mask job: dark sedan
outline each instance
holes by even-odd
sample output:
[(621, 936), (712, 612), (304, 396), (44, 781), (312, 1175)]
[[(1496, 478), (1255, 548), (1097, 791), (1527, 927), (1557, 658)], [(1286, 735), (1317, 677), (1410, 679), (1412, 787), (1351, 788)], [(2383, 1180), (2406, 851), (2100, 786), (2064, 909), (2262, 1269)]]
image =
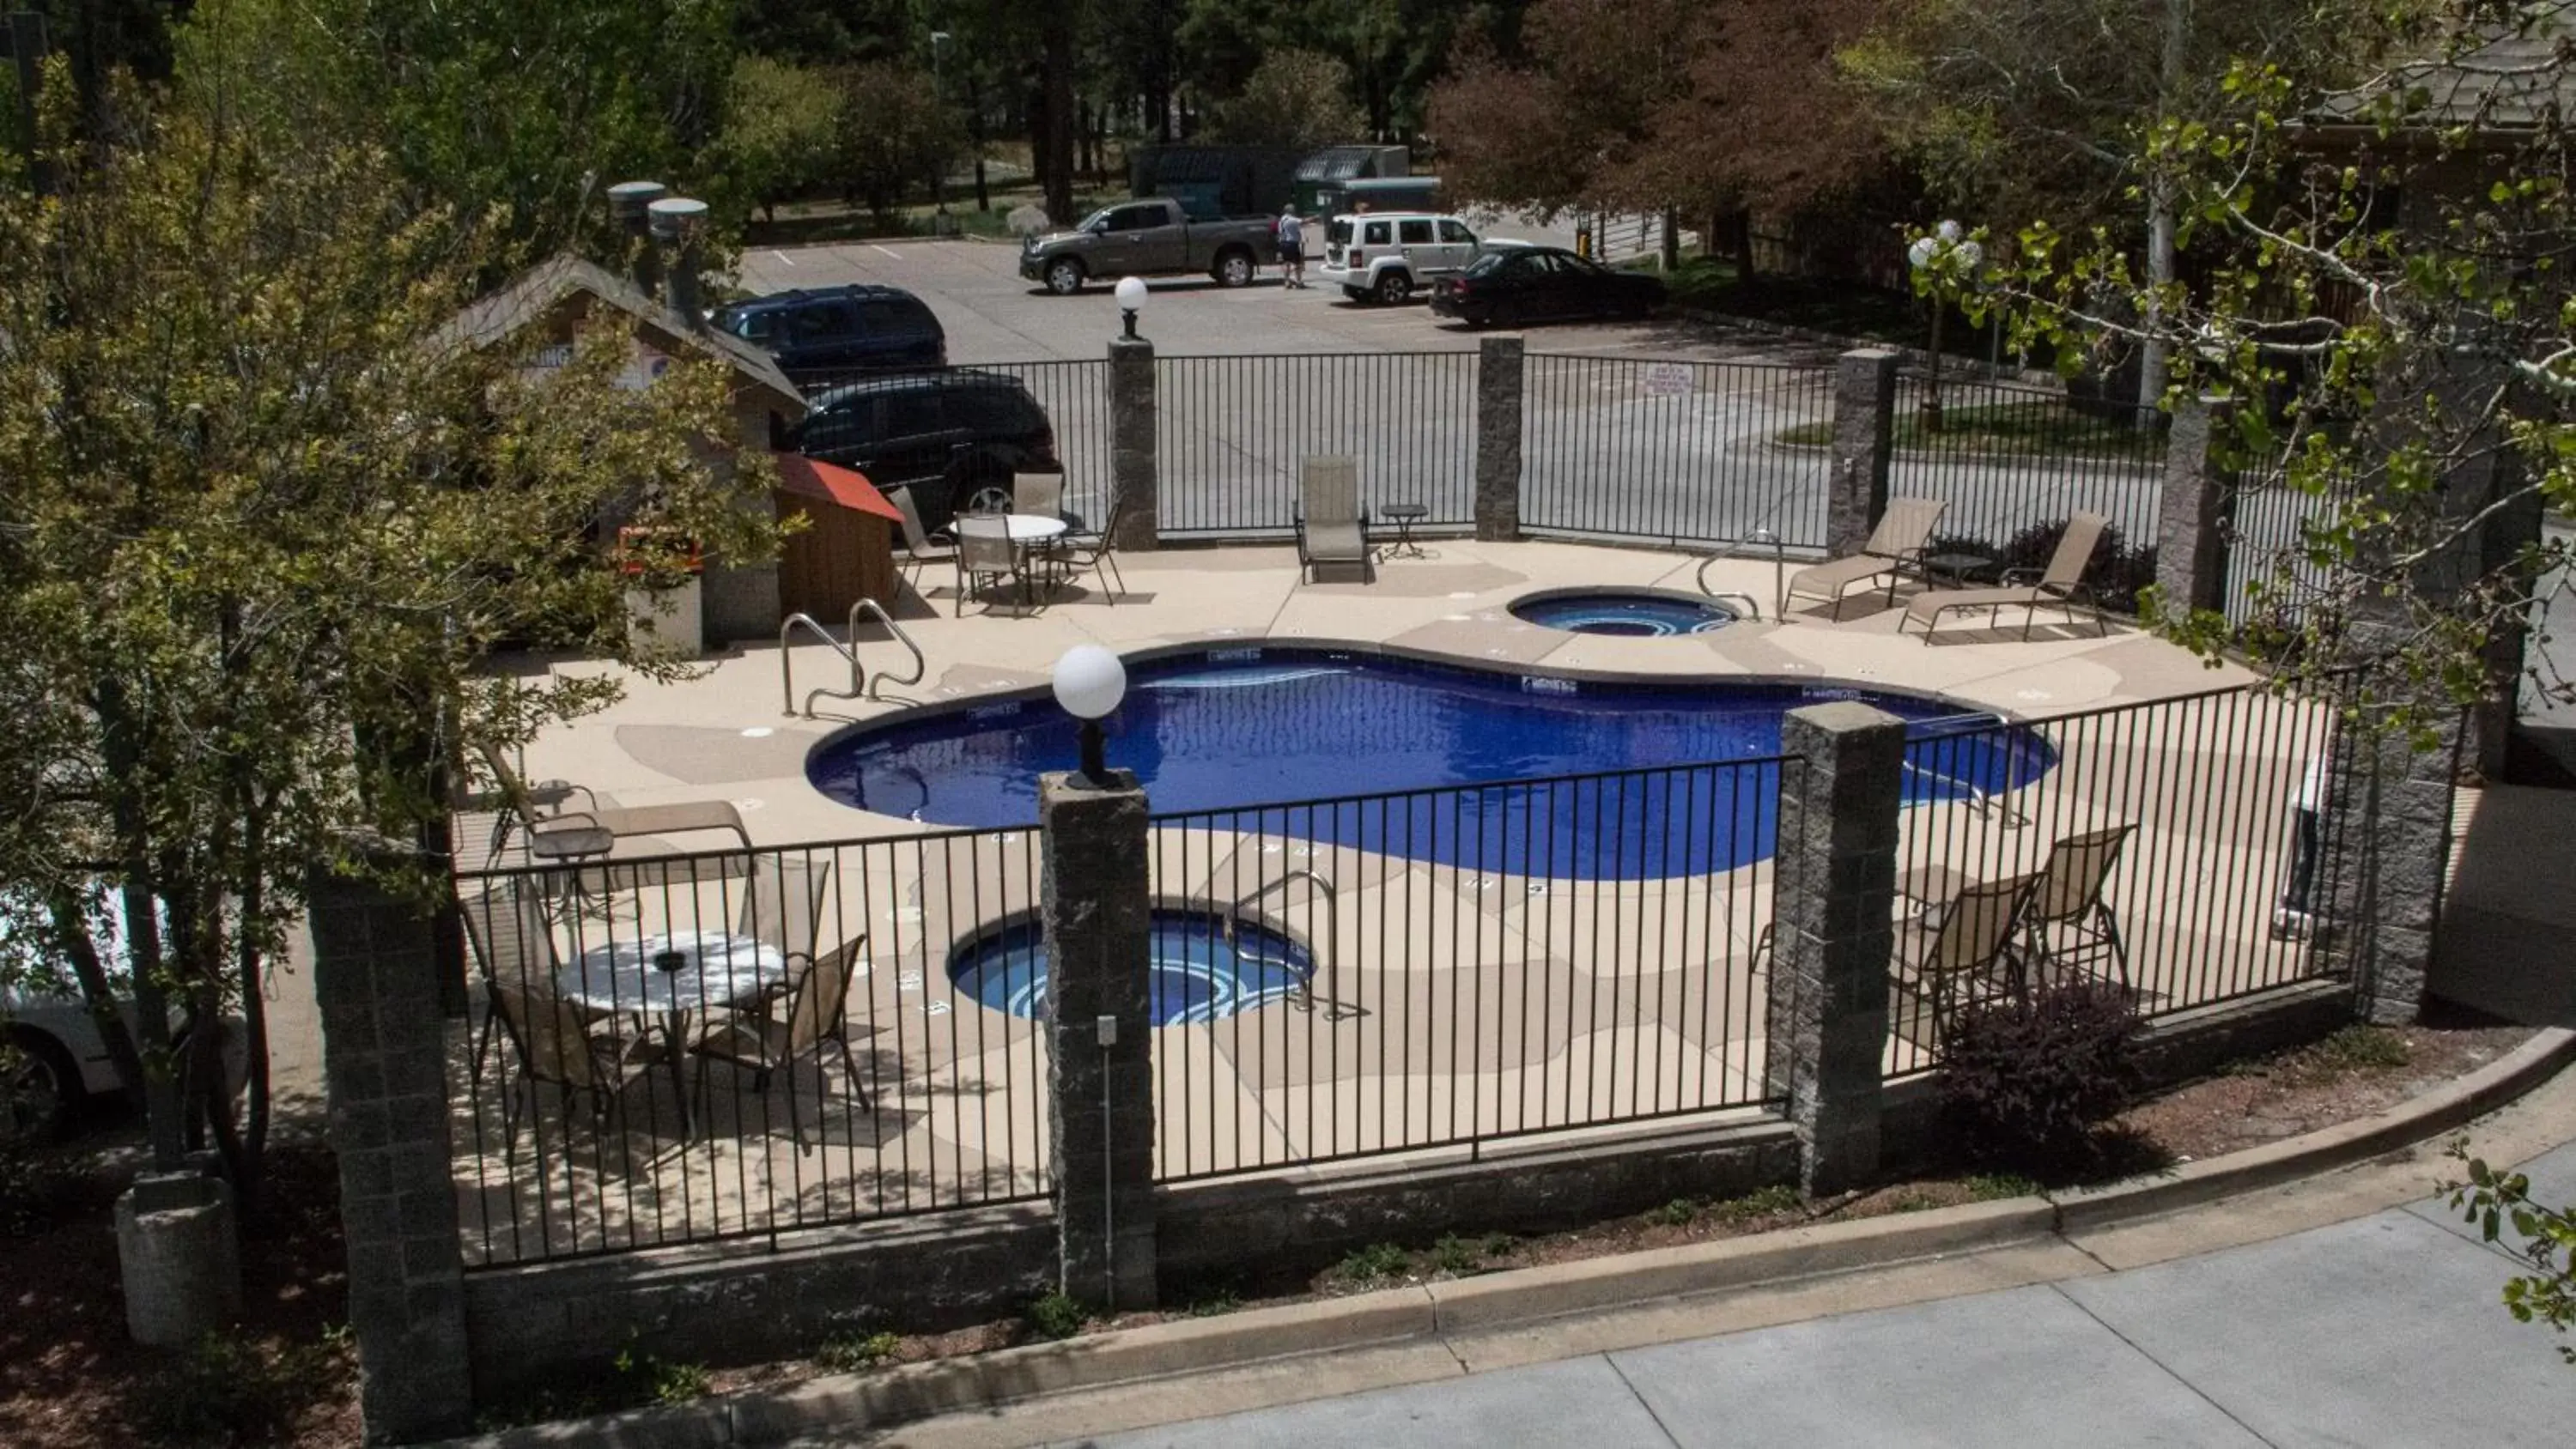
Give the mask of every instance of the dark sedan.
[(1474, 328), (1491, 324), (1514, 325), (1537, 321), (1644, 317), (1665, 300), (1662, 280), (1645, 274), (1612, 270), (1558, 247), (1513, 246), (1489, 251), (1457, 275), (1437, 281), (1429, 305), (1435, 315), (1459, 318)]

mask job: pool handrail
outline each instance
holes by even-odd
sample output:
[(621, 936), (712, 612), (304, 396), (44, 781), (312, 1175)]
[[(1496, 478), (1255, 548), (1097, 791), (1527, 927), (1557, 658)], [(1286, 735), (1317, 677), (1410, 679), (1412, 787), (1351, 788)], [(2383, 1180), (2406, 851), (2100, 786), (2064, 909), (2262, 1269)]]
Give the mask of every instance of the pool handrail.
[[(1301, 977), (1298, 1002), (1299, 1009), (1312, 1010), (1314, 980), (1325, 973), (1328, 963), (1330, 942), (1335, 939), (1337, 922), (1337, 896), (1331, 881), (1310, 867), (1298, 867), (1240, 897), (1223, 917), (1223, 927), (1229, 947), (1241, 958), (1246, 955), (1237, 931), (1242, 911), (1267, 895), (1302, 879), (1315, 887), (1325, 904), (1325, 932), (1320, 939), (1310, 938), (1311, 967)], [(1248, 957), (1260, 965), (1294, 968), (1294, 960), (1274, 959), (1254, 953)]]
[(812, 701), (819, 696), (853, 700), (879, 698), (874, 689), (888, 680), (887, 672), (881, 670), (872, 684), (857, 654), (856, 632), (862, 614), (872, 614), (912, 656), (912, 673), (891, 681), (900, 685), (918, 684), (926, 673), (926, 657), (920, 648), (879, 603), (863, 596), (851, 606), (846, 627), (849, 643), (834, 639), (827, 630), (809, 615), (801, 612), (789, 615), (779, 627), (785, 713), (800, 716), (793, 689), (791, 636), (800, 625), (849, 663), (852, 684), (847, 692), (820, 687), (808, 692), (800, 717), (812, 718)]

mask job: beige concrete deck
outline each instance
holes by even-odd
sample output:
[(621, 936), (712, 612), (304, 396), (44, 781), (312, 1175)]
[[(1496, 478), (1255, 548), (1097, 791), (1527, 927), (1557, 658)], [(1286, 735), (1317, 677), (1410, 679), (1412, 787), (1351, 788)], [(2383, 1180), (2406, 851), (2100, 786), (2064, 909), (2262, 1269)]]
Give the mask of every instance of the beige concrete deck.
[[(551, 1100), (504, 1157), (498, 1060), (457, 1100), (468, 1261), (793, 1227), (889, 1210), (1038, 1193), (1045, 1179), (1043, 1034), (950, 988), (945, 967), (952, 947), (1035, 903), (1035, 838), (1026, 831), (926, 838), (921, 826), (836, 805), (805, 783), (804, 754), (848, 720), (884, 717), (908, 704), (818, 701), (843, 713), (809, 721), (783, 711), (778, 650), (754, 646), (677, 685), (634, 684), (616, 708), (545, 737), (527, 752), (531, 776), (573, 778), (628, 806), (722, 796), (741, 806), (761, 846), (833, 842), (810, 856), (833, 867), (819, 944), (857, 942), (850, 1041), (872, 1108), (859, 1109), (829, 1048), (754, 1097), (728, 1066), (692, 1068), (711, 1087), (704, 1131), (684, 1146), (670, 1077), (657, 1069), (626, 1092), (624, 1130), (571, 1129)], [(1154, 844), (1155, 890), (1166, 899), (1230, 902), (1249, 896), (1322, 960), (1313, 1002), (1275, 1002), (1213, 1024), (1160, 1028), (1155, 1043), (1164, 1173), (1185, 1176), (1733, 1106), (1761, 1099), (1763, 989), (1752, 949), (1772, 913), (1769, 861), (1706, 876), (1625, 882), (1522, 878), (1225, 831), (1163, 831)], [(1580, 584), (1691, 588), (1695, 559), (1649, 550), (1434, 540), (1427, 560), (1387, 560), (1372, 584), (1299, 585), (1289, 549), (1179, 550), (1122, 559), (1130, 591), (1112, 608), (1093, 587), (1024, 616), (1007, 608), (955, 618), (945, 569), (904, 623), (930, 661), (920, 685), (887, 689), (901, 701), (947, 701), (1038, 685), (1065, 647), (1328, 641), (1583, 673), (1833, 680), (1932, 693), (2031, 719), (2180, 696), (2248, 679), (2128, 630), (1948, 631), (1935, 645), (1895, 634), (1896, 611), (1850, 606), (1847, 619), (1744, 622), (1706, 636), (1640, 640), (1576, 636), (1520, 624), (1505, 607), (1522, 592)], [(2151, 1004), (2204, 999), (2296, 978), (2305, 947), (2270, 939), (2299, 776), (2324, 728), (2320, 711), (2291, 701), (2231, 696), (2042, 728), (2061, 758), (2041, 780), (2002, 799), (1920, 806), (1907, 811), (1904, 862), (1983, 876), (2038, 868), (2054, 839), (2099, 822), (2138, 826), (2109, 886), (2134, 986)], [(615, 879), (608, 921), (566, 920), (557, 953), (672, 924), (729, 928), (741, 894), (720, 865)], [(1932, 1033), (1912, 998), (1901, 998), (1888, 1068), (1921, 1066)], [(818, 644), (795, 649), (796, 690), (847, 686), (841, 661)], [(1770, 600), (1770, 565), (1729, 561), (1710, 582)], [(904, 663), (892, 643), (862, 638), (871, 665)], [(791, 1078), (809, 1151), (790, 1141), (787, 1098)], [(627, 842), (621, 857), (720, 841)], [(1324, 900), (1296, 871), (1335, 883)]]

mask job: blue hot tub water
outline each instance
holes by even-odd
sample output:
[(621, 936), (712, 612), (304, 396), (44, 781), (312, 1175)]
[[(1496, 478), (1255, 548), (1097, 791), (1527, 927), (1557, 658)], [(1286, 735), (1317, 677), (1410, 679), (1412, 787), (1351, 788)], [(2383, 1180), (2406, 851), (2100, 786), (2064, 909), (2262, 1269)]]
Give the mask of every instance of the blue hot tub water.
[(1513, 603), (1510, 612), (1527, 623), (1578, 633), (1636, 637), (1673, 636), (1713, 632), (1735, 622), (1734, 612), (1714, 602), (1641, 591), (1602, 591), (1545, 595)]
[[(1298, 993), (1313, 972), (1312, 957), (1307, 947), (1274, 928), (1238, 917), (1230, 931), (1220, 916), (1168, 908), (1152, 912), (1150, 930), (1150, 1000), (1154, 1025), (1204, 1023), (1252, 1010)], [(1045, 1018), (1048, 961), (1041, 923), (1028, 919), (973, 938), (953, 954), (948, 972), (959, 989), (991, 1009), (1026, 1018)]]
[[(1862, 699), (1909, 721), (1907, 800), (1921, 802), (2003, 792), (2034, 781), (2056, 762), (2043, 740), (1934, 700), (1796, 685), (1592, 683), (1345, 653), (1265, 647), (1170, 657), (1131, 665), (1128, 698), (1107, 725), (1110, 762), (1140, 776), (1159, 815), (1226, 811), (1198, 825), (1358, 848), (1472, 870), (1573, 879), (1647, 879), (1711, 873), (1767, 857), (1774, 847), (1782, 715), (1827, 699)], [(862, 808), (933, 824), (1022, 828), (1034, 822), (1037, 776), (1076, 765), (1077, 729), (1050, 698), (911, 717), (838, 736), (808, 757), (808, 777), (826, 796)]]

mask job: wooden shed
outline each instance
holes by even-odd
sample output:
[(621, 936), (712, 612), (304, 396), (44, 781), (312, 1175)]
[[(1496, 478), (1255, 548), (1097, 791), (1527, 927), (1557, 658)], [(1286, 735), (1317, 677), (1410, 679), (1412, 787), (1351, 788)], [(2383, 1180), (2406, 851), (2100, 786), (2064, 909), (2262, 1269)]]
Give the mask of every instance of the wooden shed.
[(775, 454), (779, 483), (774, 497), (780, 521), (801, 514), (810, 522), (784, 542), (779, 568), (781, 614), (802, 612), (825, 624), (841, 623), (860, 598), (872, 599), (892, 613), (899, 588), (892, 545), (901, 517), (899, 511), (859, 472), (793, 454)]

